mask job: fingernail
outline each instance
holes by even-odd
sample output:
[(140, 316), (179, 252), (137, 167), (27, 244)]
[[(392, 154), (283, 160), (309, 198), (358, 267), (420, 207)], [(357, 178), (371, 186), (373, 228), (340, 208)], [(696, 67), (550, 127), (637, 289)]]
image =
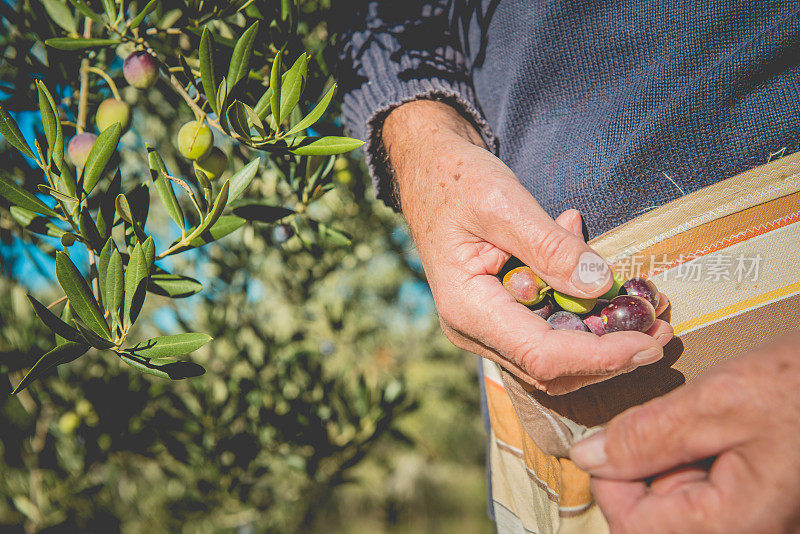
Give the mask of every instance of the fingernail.
[(585, 470), (591, 470), (605, 465), (607, 461), (607, 457), (605, 449), (606, 441), (605, 430), (600, 430), (589, 437), (575, 444), (570, 451), (570, 459), (580, 467)]
[(662, 356), (663, 352), (657, 348), (650, 348), (640, 352), (633, 357), (631, 361), (634, 364), (638, 366), (647, 365), (659, 360)]
[(590, 252), (584, 252), (580, 257), (577, 265), (571, 277), (571, 281), (577, 289), (589, 292), (593, 292), (605, 286), (612, 276), (610, 269), (606, 262), (597, 254)]

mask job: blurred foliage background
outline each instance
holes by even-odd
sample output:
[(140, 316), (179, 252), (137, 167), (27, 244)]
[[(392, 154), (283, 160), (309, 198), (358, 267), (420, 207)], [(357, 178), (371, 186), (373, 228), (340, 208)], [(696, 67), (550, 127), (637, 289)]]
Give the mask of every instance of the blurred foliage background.
[[(11, 217), (6, 203), (0, 202), (0, 528), (4, 532), (394, 532), (480, 533), (492, 531), (486, 515), (485, 433), (481, 422), (476, 357), (457, 351), (441, 334), (427, 285), (402, 219), (375, 200), (359, 151), (336, 157), (332, 190), (308, 206), (310, 216), (350, 235), (352, 243), (308, 247), (295, 235), (284, 242), (273, 224), (250, 223), (219, 243), (169, 259), (169, 267), (201, 280), (206, 290), (185, 300), (149, 297), (135, 329), (141, 338), (189, 331), (208, 332), (215, 340), (190, 356), (208, 370), (205, 375), (175, 383), (137, 372), (93, 350), (72, 364), (59, 366), (15, 397), (9, 395), (24, 373), (53, 343), (53, 334), (38, 320), (26, 298), (26, 292), (47, 303), (59, 297), (47, 239), (21, 230)], [(41, 134), (34, 80), (56, 76), (36, 66), (44, 58), (41, 32), (58, 35), (58, 28), (40, 26), (46, 18), (39, 0), (0, 1), (0, 98), (26, 130)], [(192, 172), (173, 145), (179, 126), (193, 117), (188, 107), (160, 85), (143, 92), (121, 87), (122, 98), (135, 107), (133, 127), (123, 136), (119, 148), (122, 176), (148, 176), (144, 142), (155, 145), (170, 169)], [(332, 12), (328, 1), (300, 1), (296, 47), (308, 50), (316, 60), (315, 77), (309, 74), (310, 101), (320, 96), (333, 56), (327, 22)], [(280, 206), (290, 197), (281, 169), (265, 160), (248, 194)], [(33, 189), (42, 174), (14, 150), (0, 140), (0, 171)], [(231, 169), (240, 169), (256, 153), (220, 135), (215, 142), (229, 154)], [(148, 231), (168, 243), (169, 220), (163, 210), (150, 215)], [(167, 2), (153, 17), (173, 18), (183, 2)], [(59, 69), (77, 73), (77, 59), (64, 53)], [(321, 128), (336, 132), (338, 122), (334, 105)]]

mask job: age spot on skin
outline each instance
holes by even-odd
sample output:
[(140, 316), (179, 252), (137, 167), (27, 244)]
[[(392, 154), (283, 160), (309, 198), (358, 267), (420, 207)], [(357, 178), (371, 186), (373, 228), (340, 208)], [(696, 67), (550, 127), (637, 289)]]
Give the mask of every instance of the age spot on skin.
[(445, 187), (445, 183), (444, 182), (440, 182), (439, 185), (442, 189), (443, 188)]
[(455, 181), (459, 181), (459, 180), (461, 176), (461, 174), (460, 173), (456, 173), (455, 175), (454, 173), (454, 179)]

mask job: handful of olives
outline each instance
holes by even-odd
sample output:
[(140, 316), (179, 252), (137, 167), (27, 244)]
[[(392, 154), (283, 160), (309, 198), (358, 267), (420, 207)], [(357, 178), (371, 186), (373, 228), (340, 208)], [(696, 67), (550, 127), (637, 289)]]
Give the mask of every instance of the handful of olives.
[(597, 298), (580, 298), (565, 294), (554, 290), (535, 274), (531, 268), (523, 265), (507, 271), (502, 278), (503, 285), (519, 303), (526, 305), (535, 313), (547, 321), (555, 329), (585, 331), (599, 335), (619, 331), (647, 331), (654, 324), (661, 295), (653, 281), (639, 277), (635, 277), (625, 281), (615, 274), (613, 287), (603, 295)]

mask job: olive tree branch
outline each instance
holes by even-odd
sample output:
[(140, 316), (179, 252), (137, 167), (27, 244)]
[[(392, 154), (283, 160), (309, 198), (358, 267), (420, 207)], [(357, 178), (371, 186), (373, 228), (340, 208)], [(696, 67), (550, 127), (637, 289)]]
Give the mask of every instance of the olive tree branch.
[[(76, 124), (76, 129), (78, 133), (83, 133), (85, 128), (88, 110), (88, 75), (89, 61), (88, 57), (84, 57), (81, 61), (80, 70), (80, 83), (78, 109)], [(92, 19), (87, 17), (84, 22), (83, 38), (91, 38)]]

